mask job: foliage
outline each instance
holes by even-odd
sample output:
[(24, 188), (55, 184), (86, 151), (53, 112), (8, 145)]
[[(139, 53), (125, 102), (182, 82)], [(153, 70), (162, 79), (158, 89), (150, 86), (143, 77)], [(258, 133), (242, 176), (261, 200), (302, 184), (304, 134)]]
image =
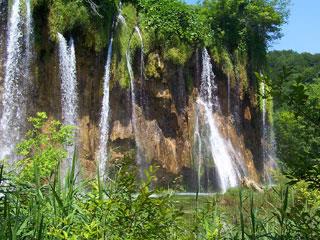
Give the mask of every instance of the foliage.
[[(137, 23), (137, 13), (135, 7), (131, 4), (125, 4), (122, 9), (122, 13), (125, 20), (122, 23), (122, 20), (118, 18), (116, 21), (115, 29), (114, 30), (115, 34), (114, 39), (114, 50), (112, 68), (114, 75), (115, 80), (119, 82), (121, 87), (128, 87), (130, 82), (129, 76), (127, 68), (128, 68), (127, 63), (127, 53), (134, 53), (134, 52), (138, 45), (136, 40), (134, 28)], [(135, 45), (131, 44), (135, 42)]]
[(169, 49), (164, 52), (164, 59), (169, 61), (177, 65), (184, 65), (190, 57), (191, 52), (192, 53), (191, 49), (186, 46), (187, 45), (183, 45), (178, 48), (176, 48), (174, 47)]
[[(34, 117), (29, 118), (29, 121), (33, 128), (27, 132), (26, 137), (17, 147), (19, 155), (23, 157), (17, 164), (17, 169), (21, 169), (19, 180), (31, 183), (31, 182), (35, 183), (35, 179), (38, 178), (42, 181), (47, 181), (51, 174), (52, 170), (56, 168), (59, 163), (66, 157), (66, 152), (64, 148), (66, 145), (71, 143), (72, 127), (64, 126), (58, 121), (53, 120), (47, 122), (47, 117), (46, 113), (40, 112)], [(40, 176), (35, 176), (36, 172)]]
[[(60, 170), (59, 163), (66, 154), (61, 154), (59, 158), (57, 156), (58, 152), (63, 153), (61, 146), (69, 134), (69, 127), (65, 127), (56, 121), (48, 122), (50, 133), (40, 131), (45, 126), (46, 114), (38, 113), (36, 118), (31, 118), (34, 127), (28, 134), (27, 139), (20, 145), (23, 153), (30, 158), (23, 161), (31, 164), (22, 165), (19, 176), (6, 175), (5, 180), (1, 170), (0, 181), (0, 239), (136, 239), (169, 239), (171, 231), (180, 232), (176, 230), (179, 211), (175, 209), (170, 195), (166, 194), (156, 195), (157, 191), (149, 190), (153, 178), (149, 177), (140, 185), (136, 180), (136, 169), (130, 165), (132, 158), (128, 156), (113, 169), (115, 178), (107, 183), (101, 182), (99, 176), (92, 180), (78, 180), (75, 172), (76, 156), (74, 156), (71, 169), (69, 169), (65, 179), (60, 179)], [(32, 161), (33, 171), (30, 171)], [(27, 183), (29, 177), (31, 181)]]
[(275, 118), (279, 157), (285, 164), (287, 173), (292, 176), (293, 179), (309, 181), (311, 187), (320, 188), (319, 174), (320, 172), (319, 164), (320, 134), (319, 124), (320, 120), (320, 88), (319, 67), (317, 64), (320, 59), (318, 55), (302, 54), (300, 55), (296, 53), (288, 51), (282, 52), (274, 52), (270, 54), (271, 70), (272, 81), (269, 81), (271, 85), (271, 93), (274, 97), (276, 109)]
[[(255, 193), (250, 190), (242, 189), (231, 189), (226, 194), (210, 197), (205, 201), (196, 196), (196, 205), (190, 205), (191, 209), (186, 209), (186, 204), (180, 199), (164, 192), (159, 192), (150, 188), (153, 181), (154, 171), (151, 167), (146, 174), (146, 179), (140, 183), (136, 179), (137, 170), (132, 164), (132, 157), (129, 155), (116, 162), (110, 170), (110, 179), (106, 182), (102, 182), (98, 174), (96, 179), (88, 180), (77, 180), (75, 169), (77, 159), (75, 154), (65, 179), (61, 179), (59, 163), (65, 155), (56, 158), (54, 154), (48, 154), (48, 148), (54, 153), (60, 152), (62, 147), (70, 135), (71, 127), (66, 127), (55, 121), (45, 122), (47, 116), (43, 113), (38, 113), (35, 118), (30, 118), (34, 128), (28, 133), (27, 139), (19, 146), (29, 157), (28, 163), (33, 159), (33, 172), (30, 172), (30, 165), (21, 165), (20, 174), (14, 177), (0, 171), (0, 239), (140, 239), (257, 239), (299, 239), (318, 238), (320, 218), (320, 199), (318, 190), (310, 191), (308, 182), (299, 182), (293, 186), (283, 185), (275, 186), (271, 189), (267, 189), (262, 193)], [(28, 184), (24, 181), (27, 177), (31, 180)], [(181, 211), (181, 205), (184, 209), (184, 215)], [(189, 205), (192, 199), (188, 198)]]
[(214, 239), (221, 239), (223, 235), (222, 236), (223, 226), (223, 221), (221, 215), (220, 217), (221, 213), (218, 208), (218, 204), (215, 199), (214, 201), (206, 203), (205, 205), (195, 212), (194, 216), (194, 220), (196, 224), (195, 223), (194, 228), (192, 231), (195, 238), (200, 239), (209, 239), (207, 240)]
[(160, 58), (160, 55), (156, 53), (151, 52), (148, 56), (145, 70), (146, 74), (147, 77), (153, 79), (160, 80), (164, 69), (164, 65)]
[(93, 48), (97, 51), (99, 51), (105, 47), (109, 39), (109, 31), (111, 27), (113, 17), (115, 14), (118, 1), (112, 0), (53, 0), (55, 1), (47, 0), (35, 0), (33, 3), (34, 12), (41, 14), (46, 14), (45, 9), (48, 9), (48, 23), (50, 35), (50, 38), (55, 41), (57, 40), (57, 33), (68, 34), (72, 33), (85, 40), (85, 45), (88, 47)]
[(234, 53), (237, 50), (241, 52), (247, 52), (251, 63), (256, 70), (259, 65), (266, 63), (265, 62), (266, 53), (269, 42), (280, 37), (281, 26), (286, 20), (288, 13), (286, 0), (273, 1), (257, 0), (259, 1), (241, 0), (223, 0), (219, 1), (213, 0), (206, 0), (203, 4), (203, 14), (207, 16), (206, 18), (213, 32), (213, 46), (217, 46), (221, 45), (226, 47), (230, 53)]
[(152, 0), (140, 0), (139, 5), (142, 14), (141, 18), (143, 27), (149, 31), (153, 31), (155, 33), (157, 44), (174, 45), (181, 42), (192, 44), (200, 42), (205, 38), (210, 37), (210, 33), (204, 24), (203, 20), (198, 13), (197, 8), (198, 7), (190, 6), (178, 0), (164, 0), (160, 1)]

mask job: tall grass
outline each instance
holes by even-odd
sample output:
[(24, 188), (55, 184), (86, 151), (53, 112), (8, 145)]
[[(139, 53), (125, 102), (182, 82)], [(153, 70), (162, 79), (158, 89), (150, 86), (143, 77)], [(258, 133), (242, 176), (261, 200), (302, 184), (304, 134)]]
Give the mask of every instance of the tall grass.
[[(258, 193), (245, 189), (232, 189), (223, 195), (216, 194), (203, 200), (197, 193), (195, 199), (190, 198), (183, 200), (150, 187), (154, 180), (152, 171), (143, 183), (136, 181), (137, 169), (132, 164), (134, 154), (126, 156), (110, 170), (111, 181), (102, 182), (98, 172), (94, 179), (79, 179), (75, 170), (77, 155), (73, 156), (72, 165), (63, 180), (60, 173), (60, 162), (66, 157), (61, 150), (62, 144), (69, 131), (55, 122), (55, 130), (49, 133), (42, 130), (43, 122), (33, 119), (37, 126), (36, 130), (31, 131), (21, 148), (25, 154), (19, 167), (19, 174), (6, 173), (0, 165), (0, 239), (125, 239), (131, 240), (150, 239), (175, 239), (179, 240), (206, 239), (239, 239), (243, 240), (268, 239), (286, 240), (307, 239), (319, 239), (320, 225), (320, 195), (318, 191), (312, 191), (302, 184), (294, 186), (282, 185), (276, 186), (271, 189), (266, 189), (264, 193)], [(187, 202), (195, 201), (195, 205), (185, 209)], [(50, 171), (44, 168), (50, 166)]]

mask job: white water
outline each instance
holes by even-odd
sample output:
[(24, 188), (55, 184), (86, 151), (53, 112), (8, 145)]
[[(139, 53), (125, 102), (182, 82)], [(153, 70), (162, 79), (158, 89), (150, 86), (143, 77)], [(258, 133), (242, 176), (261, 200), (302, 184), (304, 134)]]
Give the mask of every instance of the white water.
[[(130, 79), (131, 98), (132, 112), (132, 117), (131, 115), (133, 129), (135, 137), (136, 146), (137, 152), (136, 158), (137, 164), (140, 168), (140, 177), (143, 177), (143, 164), (145, 164), (143, 157), (142, 149), (139, 137), (138, 137), (137, 116), (136, 108), (137, 106), (136, 102), (135, 87), (135, 81), (133, 72), (132, 68), (131, 57), (130, 47), (130, 43), (129, 41), (129, 46), (127, 51), (126, 54), (127, 66)], [(141, 64), (141, 79), (143, 79), (144, 70), (143, 47), (143, 42), (141, 33), (139, 28), (135, 26), (135, 31), (138, 35), (141, 42), (141, 60), (140, 58)]]
[(26, 7), (25, 16), (24, 13), (22, 3), (20, 0), (14, 0), (11, 9), (8, 27), (7, 40), (7, 48), (5, 67), (4, 88), (2, 104), (3, 108), (0, 122), (1, 128), (1, 146), (0, 159), (8, 158), (8, 163), (11, 164), (16, 160), (15, 151), (15, 145), (22, 140), (25, 127), (27, 106), (28, 89), (31, 76), (30, 75), (30, 64), (32, 56), (31, 51), (32, 22), (30, 4), (30, 0), (25, 0), (24, 4)]
[(263, 136), (262, 143), (263, 158), (264, 168), (264, 174), (265, 182), (269, 184), (273, 184), (272, 175), (272, 171), (277, 168), (276, 158), (276, 146), (274, 133), (272, 125), (268, 124), (267, 121), (267, 101), (266, 94), (265, 83), (263, 80), (260, 87), (261, 88), (262, 102), (262, 138)]
[(118, 16), (118, 19), (121, 23), (122, 24), (125, 26), (126, 26), (126, 21), (121, 12), (120, 12)]
[[(59, 49), (59, 63), (61, 86), (61, 98), (62, 114), (62, 118), (63, 124), (67, 125), (78, 126), (78, 93), (77, 88), (76, 65), (76, 61), (74, 43), (72, 38), (68, 45), (66, 40), (62, 34), (58, 33)], [(73, 144), (66, 147), (68, 154), (67, 160), (63, 163), (62, 167), (63, 175), (67, 169), (71, 169), (73, 156), (75, 152), (77, 138), (76, 130), (73, 137)]]
[[(31, 40), (33, 32), (32, 23), (32, 16), (30, 0), (26, 0), (25, 2), (26, 8), (26, 19), (25, 23), (26, 27), (25, 36), (26, 56), (26, 61), (29, 62), (31, 61), (32, 55), (32, 50)], [(26, 72), (29, 77), (30, 74), (29, 72), (30, 70), (29, 66), (26, 66)], [(30, 80), (32, 79), (27, 79)]]
[(136, 159), (138, 166), (141, 166), (142, 164), (142, 160), (141, 147), (139, 139), (137, 135), (138, 135), (137, 123), (136, 100), (135, 89), (134, 76), (131, 63), (131, 56), (130, 49), (127, 50), (126, 54), (127, 66), (130, 79), (131, 99), (132, 111), (131, 115), (133, 131), (134, 131), (136, 146), (137, 150), (137, 154)]
[(194, 138), (195, 144), (197, 147), (196, 151), (197, 159), (196, 165), (197, 171), (197, 192), (200, 192), (201, 190), (201, 172), (203, 164), (202, 153), (202, 143), (201, 139), (199, 117), (197, 113), (196, 117), (194, 134)]
[(109, 44), (107, 57), (107, 61), (105, 66), (105, 70), (103, 90), (103, 97), (101, 114), (100, 123), (100, 136), (99, 159), (99, 173), (100, 173), (103, 180), (105, 180), (106, 174), (106, 165), (108, 158), (108, 153), (107, 146), (108, 142), (109, 126), (109, 114), (110, 110), (109, 101), (109, 94), (110, 70), (112, 58), (113, 37), (111, 37)]
[[(111, 66), (112, 61), (113, 43), (113, 33), (111, 33), (111, 37), (109, 43), (107, 57), (105, 68), (105, 73), (103, 81), (103, 96), (101, 114), (99, 126), (100, 127), (99, 148), (98, 154), (99, 164), (99, 173), (102, 180), (106, 180), (107, 174), (108, 150), (109, 126), (110, 104), (110, 88)], [(126, 22), (120, 10), (117, 20), (114, 24), (117, 26), (119, 22), (125, 26), (126, 26)], [(121, 7), (121, 1), (120, 3), (120, 9)]]
[(227, 83), (227, 102), (228, 106), (227, 104), (228, 117), (232, 116), (231, 115), (231, 82), (230, 77), (228, 74)]
[(146, 116), (148, 114), (149, 108), (148, 103), (148, 99), (146, 95), (145, 94), (145, 78), (144, 71), (145, 67), (144, 60), (144, 45), (142, 35), (139, 27), (137, 25), (135, 28), (135, 33), (137, 33), (140, 43), (141, 50), (140, 51), (140, 76), (141, 86), (140, 99), (140, 103), (145, 112)]
[(137, 27), (136, 25), (135, 30), (138, 35), (140, 42), (141, 46), (140, 63), (140, 73), (141, 81), (143, 81), (144, 77), (144, 47), (142, 35), (140, 30), (138, 26)]
[(265, 94), (266, 96), (265, 89), (265, 84), (263, 81), (261, 84), (262, 103), (262, 122), (263, 132), (263, 136), (264, 138), (266, 133), (267, 133), (266, 116), (266, 99)]
[[(236, 159), (239, 155), (228, 141), (222, 135), (219, 130), (218, 123), (212, 112), (220, 112), (220, 106), (217, 93), (217, 87), (214, 80), (215, 76), (212, 69), (211, 59), (206, 49), (204, 49), (202, 53), (203, 67), (201, 77), (200, 95), (197, 101), (197, 117), (197, 122), (201, 119), (204, 119), (204, 124), (198, 127), (196, 122), (196, 132), (201, 140), (198, 140), (198, 148), (202, 153), (201, 141), (208, 142), (211, 156), (213, 160), (221, 191), (225, 192), (230, 187), (235, 187), (238, 183), (238, 179), (240, 176), (239, 172), (236, 168), (236, 162), (239, 162), (239, 159)], [(200, 174), (199, 166), (203, 163), (201, 154), (198, 153), (198, 175)], [(208, 135), (200, 134), (204, 131), (208, 131)], [(202, 126), (202, 131), (197, 129)], [(198, 177), (198, 182), (200, 178)], [(209, 139), (202, 139), (207, 138)]]

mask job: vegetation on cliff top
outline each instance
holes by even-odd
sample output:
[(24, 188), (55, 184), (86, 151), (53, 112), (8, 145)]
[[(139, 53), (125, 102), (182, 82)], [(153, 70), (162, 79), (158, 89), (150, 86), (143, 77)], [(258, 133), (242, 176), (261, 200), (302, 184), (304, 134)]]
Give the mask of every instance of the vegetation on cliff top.
[[(232, 61), (236, 60), (235, 54), (248, 57), (253, 69), (265, 63), (266, 50), (270, 41), (280, 37), (282, 24), (286, 21), (287, 13), (287, 0), (260, 0), (256, 1), (242, 0), (206, 0), (200, 5), (189, 5), (179, 0), (138, 0), (122, 2), (124, 9), (127, 4), (131, 4), (136, 10), (132, 9), (131, 15), (135, 13), (138, 18), (134, 24), (140, 25), (145, 36), (145, 40), (149, 42), (147, 51), (152, 51), (159, 48), (163, 51), (168, 51), (167, 56), (172, 56), (173, 61), (178, 64), (185, 63), (191, 54), (185, 54), (187, 45), (188, 51), (192, 52), (195, 47), (208, 47), (218, 53), (223, 53), (222, 49), (227, 52)], [(112, 28), (112, 24), (119, 10), (119, 0), (86, 0), (82, 1), (66, 0), (34, 0), (33, 4), (34, 10), (39, 14), (47, 14), (50, 36), (52, 40), (56, 40), (57, 31), (63, 34), (76, 34), (84, 40), (85, 45), (98, 51), (106, 48)], [(172, 51), (177, 52), (172, 55)], [(178, 50), (182, 53), (177, 54)], [(129, 36), (121, 36), (127, 38)]]

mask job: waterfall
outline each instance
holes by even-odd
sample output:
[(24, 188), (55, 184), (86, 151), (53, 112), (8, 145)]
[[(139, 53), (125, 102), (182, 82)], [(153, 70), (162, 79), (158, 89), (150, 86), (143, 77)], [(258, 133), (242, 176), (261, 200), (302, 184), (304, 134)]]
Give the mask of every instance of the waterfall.
[(0, 68), (2, 67), (2, 62), (4, 57), (2, 57), (3, 52), (4, 48), (3, 46), (5, 42), (5, 34), (6, 30), (7, 16), (7, 2), (0, 0), (0, 25), (1, 29), (0, 34), (0, 55), (1, 53), (0, 62), (1, 65)]
[[(110, 99), (110, 88), (111, 66), (112, 61), (113, 43), (113, 33), (111, 33), (111, 37), (109, 43), (106, 63), (105, 68), (105, 74), (103, 80), (103, 94), (102, 107), (99, 126), (100, 127), (99, 148), (98, 152), (99, 166), (99, 174), (101, 174), (101, 179), (105, 180), (107, 176), (106, 172), (107, 168), (108, 154), (108, 148), (109, 126), (110, 104), (109, 105)], [(113, 23), (112, 29), (114, 29), (114, 24), (118, 25), (119, 21), (126, 26), (126, 22), (120, 11), (117, 17), (117, 21)], [(121, 1), (120, 6), (121, 8)]]
[(141, 48), (140, 53), (140, 75), (141, 87), (140, 92), (141, 90), (140, 97), (140, 103), (143, 108), (145, 112), (146, 117), (147, 116), (149, 111), (148, 104), (148, 100), (147, 95), (145, 91), (146, 88), (145, 83), (145, 78), (144, 71), (145, 67), (144, 62), (144, 45), (142, 35), (139, 27), (137, 26), (135, 26), (135, 32), (137, 33), (140, 43)]
[(126, 21), (121, 12), (119, 12), (118, 17), (118, 19), (121, 23), (122, 24), (126, 26)]
[(227, 80), (227, 105), (228, 103), (227, 108), (227, 112), (229, 118), (231, 115), (231, 84), (230, 75), (228, 75)]
[[(264, 170), (264, 174), (265, 182), (269, 184), (272, 184), (273, 180), (272, 181), (271, 171), (277, 168), (276, 159), (276, 146), (275, 137), (274, 133), (273, 126), (267, 122), (267, 105), (266, 88), (264, 80), (261, 83), (260, 87), (262, 98), (262, 148), (263, 156)], [(262, 74), (259, 75), (263, 76)]]
[(30, 66), (32, 58), (32, 51), (31, 47), (32, 43), (32, 20), (30, 4), (30, 0), (25, 0), (26, 8), (24, 12), (20, 0), (14, 0), (11, 9), (7, 37), (6, 56), (4, 82), (4, 88), (2, 104), (2, 114), (0, 122), (1, 140), (0, 138), (1, 146), (0, 159), (9, 158), (8, 161), (10, 165), (16, 160), (15, 151), (15, 145), (21, 141), (24, 132), (27, 112), (27, 99), (31, 76), (30, 71)]
[(107, 59), (105, 67), (105, 73), (103, 81), (104, 81), (103, 88), (103, 95), (102, 106), (100, 122), (100, 136), (99, 159), (99, 172), (101, 175), (102, 179), (105, 179), (106, 164), (108, 159), (108, 155), (107, 146), (108, 142), (109, 124), (109, 114), (110, 110), (109, 101), (109, 94), (110, 70), (112, 58), (113, 37), (111, 36), (108, 48)]
[[(33, 32), (32, 24), (31, 7), (30, 0), (26, 0), (28, 1), (25, 1), (26, 9), (26, 19), (25, 23), (26, 27), (25, 39), (26, 53), (26, 61), (29, 63), (32, 57), (32, 51), (31, 40)], [(25, 65), (26, 74), (29, 76), (29, 72), (30, 70), (29, 66)], [(30, 80), (29, 78), (28, 80)]]
[[(71, 125), (76, 127), (78, 124), (78, 97), (77, 88), (76, 67), (76, 63), (74, 43), (72, 37), (68, 45), (66, 40), (62, 34), (58, 33), (59, 49), (59, 64), (61, 84), (61, 98), (62, 114), (62, 118), (63, 124), (67, 125)], [(66, 147), (68, 154), (66, 163), (63, 163), (62, 170), (64, 171), (72, 166), (72, 161), (76, 145), (76, 134), (75, 132), (73, 137), (74, 141), (73, 144)]]
[[(196, 121), (195, 134), (197, 138), (198, 151), (197, 155), (198, 161), (198, 175), (200, 175), (200, 164), (209, 164), (204, 162), (202, 153), (206, 154), (205, 149), (201, 146), (206, 146), (209, 156), (213, 161), (215, 171), (214, 176), (217, 176), (219, 184), (219, 188), (224, 192), (227, 188), (236, 186), (238, 183), (238, 179), (240, 176), (240, 170), (237, 169), (237, 165), (241, 161), (238, 159), (240, 154), (233, 148), (232, 144), (225, 139), (219, 130), (219, 123), (213, 113), (216, 112), (220, 112), (220, 106), (217, 91), (217, 87), (214, 80), (215, 76), (212, 69), (211, 59), (206, 49), (204, 49), (202, 53), (203, 67), (201, 78), (200, 94), (196, 103)], [(200, 124), (199, 119), (202, 119), (202, 124)], [(200, 180), (200, 177), (198, 176), (198, 181)], [(202, 144), (203, 141), (206, 144)]]
[(132, 121), (132, 125), (134, 133), (137, 150), (137, 154), (136, 158), (138, 166), (141, 166), (142, 164), (142, 156), (140, 143), (139, 139), (137, 135), (138, 134), (137, 123), (137, 117), (136, 106), (137, 108), (136, 100), (135, 89), (134, 76), (131, 64), (131, 55), (129, 47), (127, 53), (126, 51), (127, 66), (130, 79), (131, 99), (132, 110), (131, 117)]
[(197, 180), (197, 192), (200, 192), (201, 190), (201, 169), (203, 160), (202, 159), (202, 144), (199, 124), (199, 119), (197, 114), (195, 124), (194, 136), (195, 146), (197, 146), (197, 149), (195, 149), (195, 153), (197, 156), (196, 160), (197, 160), (196, 164)]
[(137, 27), (136, 25), (135, 30), (138, 35), (140, 42), (141, 46), (140, 61), (140, 75), (142, 82), (144, 78), (144, 47), (142, 35), (140, 30), (138, 26)]
[[(131, 116), (133, 129), (135, 138), (137, 153), (136, 158), (137, 164), (140, 168), (140, 177), (143, 177), (143, 164), (145, 164), (145, 162), (143, 158), (143, 154), (141, 145), (140, 140), (138, 136), (139, 132), (137, 125), (137, 107), (135, 89), (135, 85), (134, 74), (132, 69), (131, 60), (130, 43), (131, 39), (130, 39), (127, 52), (126, 53), (127, 66), (130, 79), (131, 99), (132, 111)], [(143, 42), (140, 30), (138, 27), (135, 27), (135, 31), (138, 35), (141, 42), (141, 70), (140, 75), (141, 73), (141, 79), (143, 79), (144, 70), (143, 61), (144, 63), (143, 54)]]

